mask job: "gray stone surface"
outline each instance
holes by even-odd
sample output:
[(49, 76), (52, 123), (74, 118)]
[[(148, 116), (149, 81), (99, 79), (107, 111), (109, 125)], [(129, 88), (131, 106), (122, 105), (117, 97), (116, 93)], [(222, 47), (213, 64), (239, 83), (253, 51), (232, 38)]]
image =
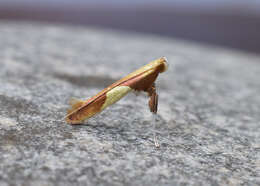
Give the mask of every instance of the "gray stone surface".
[[(131, 34), (109, 30), (29, 23), (19, 23), (1, 22), (0, 27), (0, 168), (0, 185), (63, 185), (214, 185), (256, 185), (260, 183), (260, 57), (254, 55), (166, 38), (149, 35)], [(81, 125), (73, 126), (66, 124), (62, 119), (65, 115), (69, 97), (88, 98), (109, 84), (150, 61), (161, 56), (167, 56), (170, 64), (169, 70), (158, 78), (159, 94), (159, 119), (154, 130), (147, 103), (148, 99), (143, 95), (137, 96), (130, 94), (100, 114)], [(153, 147), (153, 134), (156, 130), (161, 148)]]

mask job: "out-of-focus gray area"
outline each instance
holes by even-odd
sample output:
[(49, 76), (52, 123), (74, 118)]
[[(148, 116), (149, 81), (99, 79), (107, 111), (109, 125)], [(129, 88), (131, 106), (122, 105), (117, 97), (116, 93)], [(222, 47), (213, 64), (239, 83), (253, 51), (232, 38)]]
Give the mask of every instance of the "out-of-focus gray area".
[[(0, 81), (0, 185), (116, 185), (260, 185), (260, 105), (260, 83), (259, 79), (260, 69), (259, 56), (206, 46), (183, 41), (142, 34), (99, 29), (30, 23), (5, 22), (0, 24), (0, 56), (1, 60)], [(169, 63), (169, 70), (159, 76), (157, 83), (159, 90), (159, 107), (156, 128), (152, 126), (152, 117), (147, 105), (147, 96), (130, 94), (100, 114), (81, 125), (75, 126), (68, 125), (63, 121), (70, 96), (84, 99), (94, 95), (108, 85), (150, 61), (163, 55), (167, 56)], [(153, 132), (156, 131), (161, 148), (155, 148), (153, 144)]]
[(260, 4), (258, 0), (196, 0), (159, 0), (139, 0), (129, 1), (113, 0), (107, 1), (103, 0), (91, 1), (77, 0), (73, 1), (65, 0), (41, 0), (37, 1), (29, 0), (2, 0), (0, 3), (0, 20), (28, 20), (70, 24), (91, 26), (137, 32), (154, 34), (168, 37), (177, 38), (226, 47), (229, 47), (252, 52), (260, 53)]

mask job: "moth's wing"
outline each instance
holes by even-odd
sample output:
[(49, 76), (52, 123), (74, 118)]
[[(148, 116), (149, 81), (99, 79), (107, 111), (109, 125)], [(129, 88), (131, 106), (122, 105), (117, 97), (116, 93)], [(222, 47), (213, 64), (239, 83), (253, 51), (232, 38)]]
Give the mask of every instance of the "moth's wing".
[(69, 104), (72, 106), (70, 107), (72, 108), (68, 109), (68, 114), (72, 113), (74, 111), (82, 106), (84, 106), (82, 105), (86, 102), (85, 101), (74, 98), (72, 98), (69, 100)]

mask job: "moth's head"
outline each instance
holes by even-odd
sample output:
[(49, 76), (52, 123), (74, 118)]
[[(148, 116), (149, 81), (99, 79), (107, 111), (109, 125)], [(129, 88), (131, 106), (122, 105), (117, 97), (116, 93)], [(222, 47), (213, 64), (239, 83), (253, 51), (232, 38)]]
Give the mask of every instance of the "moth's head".
[(162, 57), (159, 59), (161, 64), (160, 67), (161, 65), (160, 69), (160, 73), (167, 71), (169, 65), (166, 57)]

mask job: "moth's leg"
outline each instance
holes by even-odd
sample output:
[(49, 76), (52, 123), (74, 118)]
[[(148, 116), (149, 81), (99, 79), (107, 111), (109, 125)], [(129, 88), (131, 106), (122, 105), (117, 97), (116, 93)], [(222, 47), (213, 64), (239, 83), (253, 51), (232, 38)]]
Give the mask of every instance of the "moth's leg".
[(156, 92), (156, 87), (154, 82), (151, 87), (148, 89), (148, 93), (150, 97), (148, 104), (151, 112), (154, 114), (152, 114), (153, 119), (151, 120), (153, 120), (154, 134), (153, 132), (154, 138), (154, 143), (155, 147), (159, 148), (160, 146), (157, 139), (155, 130), (156, 126), (157, 111), (158, 107), (158, 94)]
[(154, 83), (148, 90), (148, 93), (150, 97), (148, 104), (151, 112), (156, 114), (157, 113), (158, 105), (158, 94), (156, 92), (156, 88)]
[(158, 95), (155, 93), (154, 92), (150, 98), (149, 103), (150, 111), (154, 113), (155, 115), (157, 113), (158, 103)]

